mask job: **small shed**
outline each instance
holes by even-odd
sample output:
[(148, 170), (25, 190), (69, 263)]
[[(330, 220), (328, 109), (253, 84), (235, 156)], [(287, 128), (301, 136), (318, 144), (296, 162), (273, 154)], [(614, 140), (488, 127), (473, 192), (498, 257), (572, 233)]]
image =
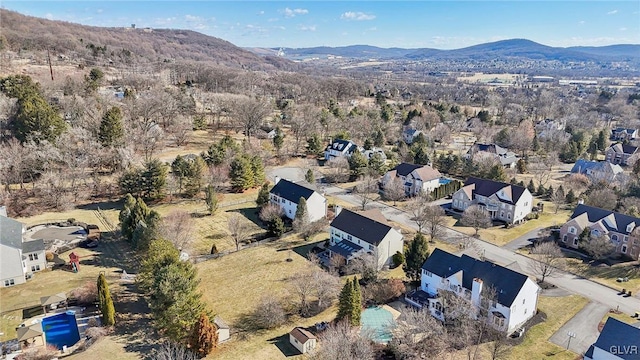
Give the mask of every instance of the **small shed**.
[(67, 308), (67, 297), (65, 293), (59, 293), (54, 295), (49, 296), (41, 297), (41, 305), (46, 315), (47, 312), (47, 308), (52, 309), (50, 310), (56, 309), (59, 305), (63, 305)]
[(228, 325), (220, 318), (217, 315), (214, 319), (214, 323), (217, 327), (218, 341), (220, 343), (227, 341), (230, 337), (230, 329)]
[(295, 327), (289, 334), (289, 340), (291, 344), (303, 354), (307, 353), (315, 348), (317, 342), (317, 338), (312, 334), (308, 331), (299, 327)]
[(22, 349), (29, 347), (36, 346), (42, 346), (45, 344), (44, 335), (41, 324), (42, 323), (38, 322), (29, 326), (23, 326), (16, 328), (17, 334), (17, 339), (20, 344)]

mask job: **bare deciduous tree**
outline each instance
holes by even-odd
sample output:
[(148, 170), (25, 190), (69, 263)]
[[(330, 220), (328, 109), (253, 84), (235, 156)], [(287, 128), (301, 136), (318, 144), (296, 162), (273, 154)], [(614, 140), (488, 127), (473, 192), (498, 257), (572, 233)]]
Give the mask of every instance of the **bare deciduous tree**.
[(437, 205), (426, 205), (424, 216), (425, 214), (427, 229), (430, 236), (430, 240), (432, 243), (436, 239), (441, 237), (444, 231), (444, 227), (446, 218), (445, 213), (441, 206)]
[(554, 242), (550, 241), (547, 241), (536, 244), (533, 248), (531, 252), (536, 257), (530, 260), (532, 269), (537, 275), (541, 277), (541, 282), (544, 283), (546, 277), (551, 276), (558, 271), (560, 266), (562, 266), (564, 259), (560, 247)]
[(427, 226), (428, 220), (427, 214), (428, 208), (428, 198), (425, 196), (419, 196), (413, 198), (410, 203), (408, 208), (411, 216), (410, 219), (415, 222), (418, 228), (418, 232), (422, 233), (423, 228)]
[(397, 201), (404, 199), (406, 195), (404, 185), (400, 179), (395, 176), (391, 181), (387, 182), (384, 186), (383, 193), (385, 199), (393, 201), (394, 207)]
[(254, 326), (259, 329), (270, 329), (283, 325), (287, 318), (285, 311), (281, 303), (273, 296), (263, 296), (251, 315), (251, 319)]
[(370, 360), (374, 359), (375, 353), (371, 345), (370, 340), (360, 335), (359, 330), (351, 327), (345, 322), (341, 322), (333, 325), (320, 334), (319, 339), (322, 345), (317, 347), (310, 355), (310, 359), (315, 360), (335, 359), (346, 360)]
[(182, 210), (174, 210), (162, 219), (160, 230), (161, 235), (166, 239), (172, 242), (177, 249), (182, 250), (188, 249), (190, 243), (194, 237), (194, 230), (195, 228), (193, 218), (189, 212)]
[(251, 98), (245, 98), (238, 101), (233, 104), (233, 112), (234, 116), (243, 129), (246, 137), (250, 139), (252, 134), (262, 125), (265, 118), (270, 114), (271, 110), (267, 104), (259, 100)]
[(615, 250), (615, 245), (611, 241), (608, 235), (602, 234), (596, 236), (591, 236), (587, 239), (582, 240), (580, 243), (580, 248), (587, 252), (594, 260), (601, 260), (605, 259), (611, 255)]
[(484, 228), (491, 226), (492, 222), (489, 214), (486, 210), (481, 207), (477, 205), (472, 205), (465, 209), (462, 215), (461, 222), (463, 225), (471, 227), (475, 230), (474, 236), (477, 237), (479, 229)]
[(236, 246), (236, 251), (238, 251), (241, 243), (245, 241), (249, 236), (251, 232), (251, 229), (246, 219), (240, 214), (235, 213), (230, 216), (228, 223), (228, 228), (231, 234), (231, 238)]
[(360, 199), (361, 210), (366, 210), (366, 206), (372, 201), (374, 197), (374, 193), (377, 189), (377, 180), (374, 176), (365, 175), (359, 183), (359, 184), (355, 186), (355, 192)]
[(611, 210), (615, 209), (617, 205), (618, 197), (614, 190), (605, 187), (592, 190), (587, 196), (585, 203), (592, 206), (604, 209)]
[(191, 351), (181, 344), (169, 342), (165, 342), (155, 351), (154, 358), (156, 360), (198, 360), (199, 358), (195, 353)]
[(412, 307), (407, 307), (402, 310), (402, 314), (396, 321), (396, 326), (392, 329), (393, 337), (390, 345), (396, 354), (396, 358), (407, 359), (419, 358), (423, 354), (428, 353), (431, 358), (438, 358), (443, 355), (447, 348), (447, 333), (441, 322), (431, 315), (429, 311), (416, 309)]

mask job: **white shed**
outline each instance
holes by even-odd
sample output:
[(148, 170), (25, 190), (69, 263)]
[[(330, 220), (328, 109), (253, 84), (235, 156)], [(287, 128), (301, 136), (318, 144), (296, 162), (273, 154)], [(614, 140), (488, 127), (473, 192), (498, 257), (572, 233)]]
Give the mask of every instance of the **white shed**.
[(227, 341), (230, 337), (230, 329), (228, 325), (218, 317), (216, 316), (214, 319), (214, 323), (217, 327), (218, 341), (220, 343)]
[(307, 353), (315, 348), (317, 342), (317, 338), (312, 334), (308, 331), (299, 327), (295, 327), (289, 334), (289, 340), (291, 344), (303, 354)]

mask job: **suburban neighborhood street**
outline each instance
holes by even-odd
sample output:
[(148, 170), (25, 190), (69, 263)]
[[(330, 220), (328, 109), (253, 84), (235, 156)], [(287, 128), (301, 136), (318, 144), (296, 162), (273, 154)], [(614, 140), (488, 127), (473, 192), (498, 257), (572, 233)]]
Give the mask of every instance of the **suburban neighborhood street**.
[(568, 348), (572, 351), (579, 354), (584, 352), (596, 341), (599, 334), (598, 329), (598, 325), (603, 316), (609, 311), (609, 307), (601, 303), (593, 301), (589, 303), (579, 312), (559, 329), (556, 333), (552, 335), (549, 341), (563, 348)]

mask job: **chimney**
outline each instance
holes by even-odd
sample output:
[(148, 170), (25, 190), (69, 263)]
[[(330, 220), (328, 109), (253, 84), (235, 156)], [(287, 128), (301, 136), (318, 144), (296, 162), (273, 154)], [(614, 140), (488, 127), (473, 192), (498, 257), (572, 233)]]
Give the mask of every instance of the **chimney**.
[(472, 303), (476, 306), (480, 305), (481, 298), (481, 294), (483, 289), (483, 283), (482, 279), (476, 278), (474, 278), (472, 284), (471, 299)]
[(342, 207), (341, 206), (335, 205), (334, 211), (335, 213), (336, 218), (340, 213), (342, 209)]
[(279, 183), (277, 182), (279, 182), (281, 178), (279, 176), (275, 176), (274, 179), (274, 185), (277, 184)]

